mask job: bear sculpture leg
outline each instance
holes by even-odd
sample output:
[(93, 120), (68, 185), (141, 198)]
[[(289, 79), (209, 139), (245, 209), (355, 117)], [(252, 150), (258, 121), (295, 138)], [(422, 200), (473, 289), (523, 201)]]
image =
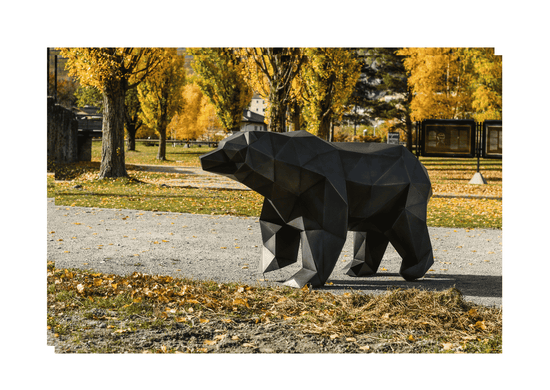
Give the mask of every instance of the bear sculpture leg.
[(283, 284), (292, 287), (301, 288), (309, 283), (313, 287), (323, 286), (335, 267), (340, 253), (346, 240), (336, 236), (331, 233), (324, 230), (307, 230), (301, 232), (302, 254), (302, 268), (288, 280)]
[(354, 232), (354, 257), (350, 264), (345, 269), (347, 275), (361, 277), (375, 274), (381, 262), (389, 241), (382, 233), (371, 231), (367, 232)]
[(268, 199), (264, 199), (264, 203), (260, 217), (260, 224), (263, 246), (260, 263), (260, 272), (267, 272), (279, 269), (296, 262), (300, 243), (300, 234), (299, 230), (287, 225), (281, 218), (271, 203)]
[(390, 241), (402, 258), (402, 262), (399, 273), (405, 279), (409, 281), (414, 280), (423, 276), (434, 262), (432, 248), (428, 230), (425, 220), (419, 218), (409, 211), (405, 209), (400, 214), (393, 225), (388, 234)]
[(263, 246), (260, 265), (260, 272), (267, 272), (279, 269), (296, 262), (300, 243), (300, 232), (294, 228), (281, 224), (260, 220), (260, 224)]

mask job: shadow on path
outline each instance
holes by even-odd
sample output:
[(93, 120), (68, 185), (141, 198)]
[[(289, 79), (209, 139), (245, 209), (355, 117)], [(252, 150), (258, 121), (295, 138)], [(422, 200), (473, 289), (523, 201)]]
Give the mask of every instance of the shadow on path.
[[(317, 290), (336, 292), (339, 290), (352, 289), (355, 291), (361, 291), (366, 293), (378, 291), (384, 291), (394, 288), (403, 288), (401, 289), (413, 288), (437, 291), (442, 291), (454, 287), (460, 290), (464, 296), (472, 296), (494, 298), (502, 298), (502, 276), (476, 275), (431, 274), (419, 280), (410, 282), (406, 281), (397, 273), (385, 273), (382, 275), (376, 275), (370, 281), (368, 277), (357, 280), (350, 280), (328, 279), (334, 285), (327, 285)], [(401, 280), (380, 280), (380, 276), (387, 277), (395, 277)]]

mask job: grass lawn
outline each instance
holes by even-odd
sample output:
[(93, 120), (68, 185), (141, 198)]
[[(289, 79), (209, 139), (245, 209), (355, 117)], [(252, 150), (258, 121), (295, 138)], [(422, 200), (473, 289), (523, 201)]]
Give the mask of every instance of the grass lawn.
[[(194, 146), (185, 149), (182, 144), (173, 147), (171, 143), (167, 143), (166, 150), (166, 161), (157, 160), (158, 146), (148, 146), (142, 142), (136, 142), (136, 151), (125, 151), (125, 160), (127, 165), (135, 164), (158, 165), (191, 166), (200, 166), (198, 157), (207, 152), (213, 150), (213, 148)], [(94, 141), (92, 144), (92, 161), (101, 162), (101, 141)]]
[[(157, 147), (137, 143), (135, 152), (125, 152), (130, 179), (96, 179), (100, 163), (100, 142), (93, 142), (92, 162), (71, 164), (57, 168), (56, 177), (63, 177), (65, 181), (55, 182), (52, 176), (48, 177), (48, 197), (55, 197), (58, 205), (166, 211), (205, 214), (226, 214), (246, 216), (259, 216), (263, 201), (261, 196), (251, 191), (217, 190), (162, 186), (172, 179), (183, 179), (184, 175), (171, 173), (156, 173), (133, 170), (131, 164), (157, 164), (183, 166), (200, 166), (199, 157), (213, 148), (199, 147), (188, 148), (167, 146), (167, 161), (156, 160)], [(502, 197), (502, 160), (482, 159), (480, 170), (489, 184), (481, 186), (467, 184), (476, 172), (477, 159), (429, 158), (419, 158), (428, 170), (432, 183), (434, 194), (477, 195), (495, 197)], [(428, 211), (428, 226), (472, 228), (502, 228), (502, 201), (498, 199), (452, 198), (443, 198), (433, 197), (430, 201)]]

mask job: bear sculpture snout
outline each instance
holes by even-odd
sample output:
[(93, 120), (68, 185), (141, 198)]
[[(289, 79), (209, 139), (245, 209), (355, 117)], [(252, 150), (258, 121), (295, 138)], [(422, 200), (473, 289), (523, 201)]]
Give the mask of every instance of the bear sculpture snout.
[(201, 167), (205, 171), (215, 173), (223, 175), (230, 175), (234, 174), (237, 169), (236, 163), (231, 162), (224, 151), (225, 150), (218, 149), (200, 156)]

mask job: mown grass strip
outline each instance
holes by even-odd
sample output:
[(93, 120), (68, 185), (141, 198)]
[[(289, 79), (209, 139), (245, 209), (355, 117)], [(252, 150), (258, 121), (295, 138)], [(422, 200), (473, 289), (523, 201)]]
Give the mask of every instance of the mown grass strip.
[[(98, 180), (100, 143), (94, 143), (92, 161), (55, 166), (55, 179), (65, 181), (55, 183), (52, 177), (48, 177), (48, 197), (55, 197), (58, 205), (168, 211), (184, 213), (249, 216), (259, 216), (263, 201), (260, 195), (252, 191), (218, 190), (202, 188), (187, 188), (166, 186), (171, 180), (192, 178), (173, 173), (159, 173), (129, 170), (131, 179), (113, 179)], [(477, 169), (477, 159), (427, 158), (421, 156), (420, 161), (425, 165), (429, 172), (435, 194), (462, 194), (468, 196), (479, 196), (502, 197), (502, 160), (481, 159), (480, 168), (489, 184), (481, 186), (467, 184)], [(498, 199), (460, 198), (439, 198), (433, 197), (428, 204), (428, 225), (436, 227), (502, 228), (502, 201)], [(127, 152), (126, 159), (128, 164), (161, 164), (196, 166), (200, 166), (199, 156), (212, 148), (197, 148), (169, 147), (167, 156), (171, 156), (168, 161), (160, 162), (156, 159), (156, 148), (138, 144), (135, 152)]]
[[(48, 177), (48, 197), (55, 197), (56, 205), (126, 209), (131, 209), (199, 214), (249, 216), (259, 217), (263, 203), (263, 197), (252, 191), (226, 190), (218, 190), (203, 188), (190, 188), (170, 187), (129, 179), (111, 179), (55, 183), (53, 178)], [(457, 198), (432, 198), (428, 205), (428, 225), (436, 227), (502, 228), (502, 201), (493, 199)], [(156, 180), (164, 174), (154, 174)]]

